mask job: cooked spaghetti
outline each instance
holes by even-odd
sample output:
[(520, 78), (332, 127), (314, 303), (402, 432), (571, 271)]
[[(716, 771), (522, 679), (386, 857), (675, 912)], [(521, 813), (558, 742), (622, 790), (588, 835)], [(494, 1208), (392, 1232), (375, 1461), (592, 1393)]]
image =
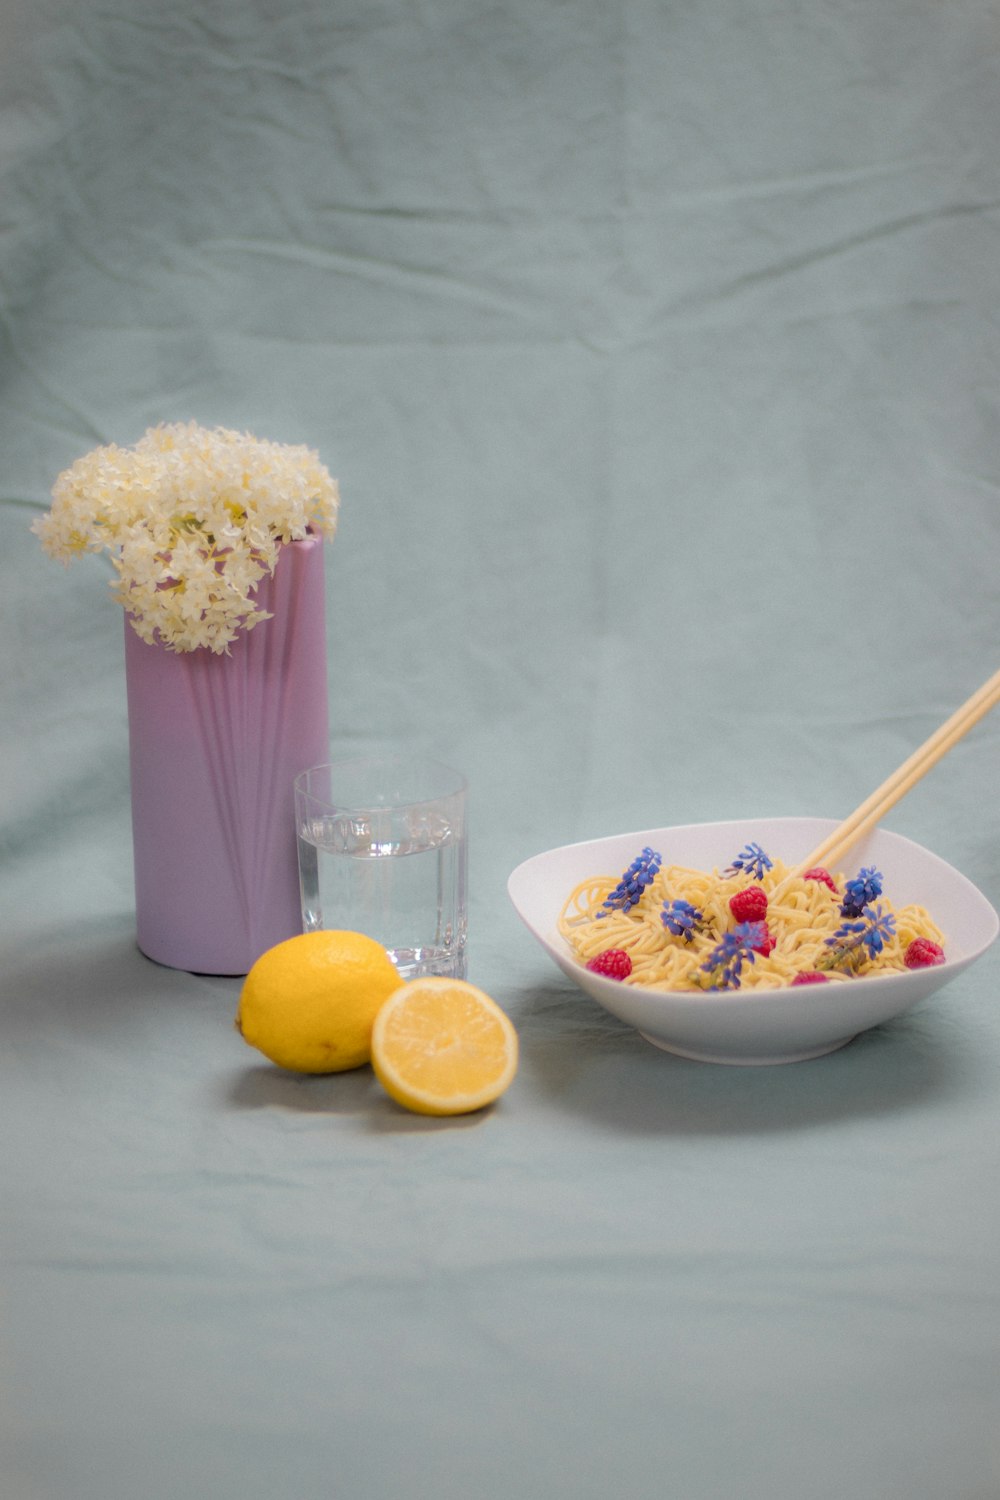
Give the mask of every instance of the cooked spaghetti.
[(599, 874), (580, 882), (570, 894), (559, 917), (559, 931), (580, 963), (631, 985), (667, 990), (760, 989), (900, 972), (944, 961), (944, 936), (924, 908), (914, 904), (894, 906), (882, 894), (882, 876), (875, 868), (863, 869), (853, 879), (819, 870), (789, 879), (791, 868), (751, 844), (724, 870), (705, 871), (663, 863), (657, 851), (646, 848), (620, 878)]

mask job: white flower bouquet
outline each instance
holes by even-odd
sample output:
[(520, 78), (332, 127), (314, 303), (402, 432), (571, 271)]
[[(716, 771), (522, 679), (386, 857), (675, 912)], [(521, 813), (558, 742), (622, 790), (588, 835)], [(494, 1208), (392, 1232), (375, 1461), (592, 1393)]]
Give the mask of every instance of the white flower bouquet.
[(337, 485), (314, 452), (304, 447), (278, 444), (221, 428), (209, 430), (193, 423), (153, 426), (132, 449), (112, 445), (94, 450), (61, 474), (52, 490), (52, 509), (32, 525), (49, 555), (66, 563), (83, 552), (107, 552), (116, 572), (110, 588), (141, 638), (180, 653), (203, 648), (222, 655), (241, 630), (249, 630), (269, 615), (255, 605), (255, 585), (275, 568), (281, 545), (315, 532), (333, 535), (340, 500)]

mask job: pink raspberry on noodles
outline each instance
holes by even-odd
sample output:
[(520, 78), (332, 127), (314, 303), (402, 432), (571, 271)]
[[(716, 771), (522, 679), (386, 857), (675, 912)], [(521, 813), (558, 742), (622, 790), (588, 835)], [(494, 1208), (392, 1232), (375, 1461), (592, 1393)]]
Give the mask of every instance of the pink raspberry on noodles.
[(913, 969), (936, 965), (945, 962), (945, 956), (943, 948), (932, 940), (921, 937), (913, 940), (908, 946), (904, 955), (904, 962), (907, 968)]
[(598, 954), (586, 964), (586, 968), (594, 973), (622, 981), (632, 973), (632, 964), (628, 953), (623, 950), (610, 949)]
[(768, 900), (765, 891), (759, 885), (752, 885), (735, 893), (729, 900), (730, 911), (738, 922), (763, 920), (767, 914)]
[(768, 956), (775, 948), (775, 942), (766, 922), (762, 922), (763, 932), (763, 938), (758, 942), (751, 944), (752, 950), (764, 957)]

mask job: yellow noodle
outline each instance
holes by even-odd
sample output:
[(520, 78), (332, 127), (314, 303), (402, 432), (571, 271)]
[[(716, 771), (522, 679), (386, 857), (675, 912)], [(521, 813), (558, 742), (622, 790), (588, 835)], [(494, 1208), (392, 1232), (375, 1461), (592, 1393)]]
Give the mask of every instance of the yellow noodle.
[[(629, 954), (633, 969), (623, 983), (649, 988), (703, 991), (708, 979), (702, 967), (724, 934), (738, 925), (729, 908), (729, 898), (749, 884), (761, 885), (767, 894), (788, 876), (790, 867), (777, 859), (759, 881), (742, 872), (734, 875), (673, 865), (662, 866), (638, 903), (626, 913), (615, 909), (603, 911), (603, 903), (618, 884), (620, 876), (595, 876), (579, 883), (566, 899), (557, 927), (575, 956), (584, 965), (607, 949), (622, 949)], [(796, 974), (816, 969), (831, 952), (827, 942), (842, 923), (841, 905), (845, 876), (839, 872), (833, 877), (839, 893), (833, 894), (823, 881), (795, 878), (765, 915), (774, 946), (773, 951), (741, 966), (739, 987), (746, 990), (790, 986)], [(874, 959), (863, 949), (842, 967), (823, 971), (833, 982), (864, 975), (906, 971), (904, 956), (910, 941), (922, 936), (944, 947), (944, 936), (923, 907), (913, 904), (895, 908), (883, 894), (877, 903), (896, 918), (896, 930)], [(659, 918), (665, 900), (685, 900), (704, 914), (705, 924), (688, 939), (671, 934)]]

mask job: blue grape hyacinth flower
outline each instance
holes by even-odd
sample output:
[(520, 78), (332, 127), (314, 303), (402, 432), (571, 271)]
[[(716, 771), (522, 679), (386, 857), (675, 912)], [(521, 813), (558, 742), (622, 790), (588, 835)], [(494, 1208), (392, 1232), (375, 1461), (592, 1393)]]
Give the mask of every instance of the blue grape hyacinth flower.
[(742, 873), (753, 876), (758, 881), (762, 879), (765, 871), (773, 868), (773, 863), (758, 843), (750, 842), (723, 872), (727, 876), (733, 876)]
[(841, 907), (841, 915), (846, 918), (859, 918), (867, 906), (883, 893), (882, 874), (874, 867), (863, 867), (857, 876), (845, 882), (844, 895)]
[(685, 900), (679, 898), (665, 902), (661, 911), (661, 921), (670, 933), (690, 941), (695, 931), (705, 919), (701, 911)]
[(619, 910), (625, 914), (639, 901), (645, 889), (654, 879), (661, 866), (661, 855), (647, 845), (623, 874), (618, 884), (602, 904), (607, 910), (597, 912), (597, 917), (606, 916), (610, 911)]
[(763, 944), (767, 936), (765, 923), (757, 921), (740, 923), (729, 932), (725, 933), (700, 968), (708, 977), (703, 983), (705, 989), (740, 988), (740, 974), (744, 962), (755, 963), (757, 949)]
[(894, 914), (878, 906), (866, 908), (859, 918), (845, 920), (826, 942), (830, 952), (817, 962), (817, 969), (833, 968), (865, 956), (863, 950), (867, 950), (868, 957), (874, 959), (883, 951), (885, 944), (896, 932), (896, 919)]

